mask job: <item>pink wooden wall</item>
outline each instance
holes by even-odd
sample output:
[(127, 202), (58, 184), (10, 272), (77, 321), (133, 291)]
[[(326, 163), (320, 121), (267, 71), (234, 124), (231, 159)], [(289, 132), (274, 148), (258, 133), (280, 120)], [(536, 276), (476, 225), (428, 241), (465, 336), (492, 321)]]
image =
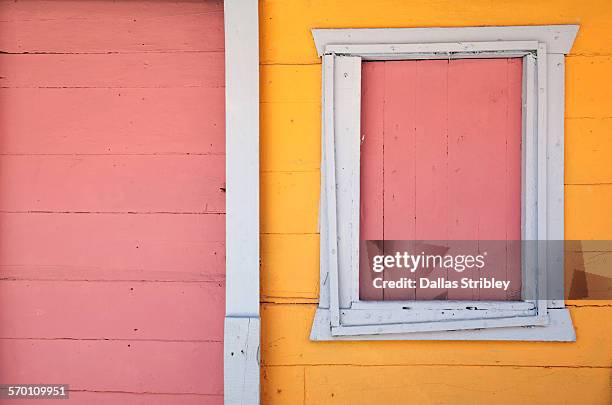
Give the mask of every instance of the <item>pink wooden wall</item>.
[[(520, 240), (521, 190), (521, 115), (522, 60), (516, 59), (488, 59), (364, 62), (362, 75), (361, 240), (465, 240), (467, 244), (477, 244), (476, 240)], [(512, 249), (517, 244), (482, 243), (473, 250), (487, 251), (489, 261), (497, 264), (486, 272), (486, 276), (513, 280), (513, 290), (508, 293), (476, 290), (375, 289), (371, 287), (372, 272), (362, 271), (360, 275), (361, 299), (440, 299), (497, 300), (516, 299), (520, 288), (520, 251)], [(385, 279), (394, 280), (407, 274), (395, 271), (385, 271)], [(464, 278), (469, 274), (451, 271), (444, 275), (450, 280)], [(394, 251), (390, 243), (385, 243), (385, 250)], [(472, 271), (473, 278), (477, 279), (483, 274)]]
[(223, 5), (221, 1), (62, 1), (0, 2), (0, 136), (0, 383), (70, 383), (72, 404), (222, 404), (223, 389), (224, 245), (225, 234)]

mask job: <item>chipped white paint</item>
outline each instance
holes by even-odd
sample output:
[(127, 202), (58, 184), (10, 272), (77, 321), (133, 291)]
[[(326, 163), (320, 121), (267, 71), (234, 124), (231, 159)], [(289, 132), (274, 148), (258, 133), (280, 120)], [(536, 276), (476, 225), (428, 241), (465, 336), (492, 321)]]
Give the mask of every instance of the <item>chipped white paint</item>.
[(225, 319), (224, 337), (224, 404), (229, 405), (259, 405), (259, 380), (260, 374), (259, 369), (260, 363), (259, 359), (260, 353), (260, 319), (256, 317), (229, 317)]
[(224, 400), (226, 405), (259, 405), (259, 352), (260, 338), (259, 303), (259, 83), (258, 0), (224, 0), (225, 37), (226, 123), (226, 180), (227, 184), (226, 207), (226, 307), (224, 343)]
[(326, 46), (336, 44), (416, 44), (462, 42), (504, 41), (534, 41), (546, 43), (550, 54), (568, 54), (578, 31), (579, 25), (547, 25), (545, 26), (500, 26), (478, 27), (426, 28), (384, 28), (362, 29), (313, 29), (312, 32), (319, 57), (323, 54)]
[(434, 332), (417, 332), (390, 334), (377, 334), (350, 336), (332, 336), (331, 331), (328, 311), (318, 310), (314, 319), (310, 339), (316, 341), (345, 340), (461, 340), (484, 341), (502, 340), (509, 341), (545, 341), (574, 342), (576, 338), (569, 312), (565, 309), (552, 309), (549, 311), (550, 317), (550, 324), (545, 327), (517, 327), (470, 330), (461, 330)]
[[(513, 302), (463, 302), (459, 304), (447, 302), (443, 311), (430, 302), (420, 302), (409, 313), (400, 308), (392, 309), (384, 302), (360, 302), (354, 280), (358, 273), (344, 257), (352, 258), (353, 244), (347, 247), (343, 241), (352, 240), (351, 230), (359, 229), (359, 206), (354, 206), (354, 196), (360, 188), (352, 183), (351, 175), (353, 166), (359, 167), (359, 153), (353, 153), (352, 143), (344, 137), (355, 127), (349, 121), (360, 122), (360, 110), (350, 107), (361, 94), (345, 90), (360, 88), (360, 75), (349, 74), (355, 61), (361, 62), (360, 58), (382, 60), (411, 59), (433, 59), (454, 53), (473, 57), (508, 56), (522, 56), (525, 62), (523, 132), (524, 145), (523, 170), (526, 180), (523, 184), (523, 240), (563, 239), (563, 175), (562, 132), (549, 133), (548, 126), (557, 129), (563, 126), (563, 98), (549, 97), (551, 82), (556, 88), (554, 94), (563, 94), (563, 58), (554, 56), (557, 68), (549, 69), (547, 62), (550, 53), (569, 52), (577, 31), (577, 26), (549, 26), (545, 27), (475, 27), (456, 29), (385, 29), (313, 30), (318, 51), (324, 54), (324, 144), (323, 156), (326, 161), (322, 174), (322, 211), (321, 236), (330, 246), (329, 223), (333, 220), (334, 241), (339, 241), (335, 267), (329, 265), (328, 251), (321, 251), (321, 292), (332, 287), (328, 300), (319, 307), (313, 327), (311, 338), (317, 340), (330, 340), (357, 336), (376, 339), (384, 334), (396, 339), (418, 336), (423, 339), (439, 339), (442, 332), (459, 339), (469, 339), (468, 335), (493, 336), (497, 339), (519, 339), (523, 336), (528, 340), (574, 340), (575, 336), (569, 315), (560, 303), (542, 299), (523, 302), (530, 308), (517, 308)], [(535, 285), (539, 297), (543, 297), (549, 289), (562, 290), (562, 277), (551, 277), (557, 284), (548, 288), (546, 270), (550, 263), (562, 264), (562, 255), (539, 248), (527, 260), (525, 275), (530, 282), (525, 285)], [(334, 156), (353, 156), (354, 162), (335, 160), (340, 170), (327, 160)], [(471, 305), (488, 307), (474, 314), (461, 310)], [(343, 75), (333, 75), (334, 66), (342, 66)], [(493, 334), (482, 334), (479, 329), (496, 329)], [(551, 163), (549, 150), (554, 150), (555, 162)], [(555, 181), (554, 186), (548, 182), (549, 173)], [(552, 70), (554, 77), (550, 82), (547, 76)], [(358, 143), (359, 130), (353, 135)], [(373, 38), (386, 39), (379, 44)], [(554, 236), (547, 233), (549, 229), (555, 230)], [(549, 208), (548, 200), (556, 201)], [(340, 114), (343, 125), (338, 124)], [(337, 205), (330, 201), (337, 198)], [(414, 302), (402, 304), (414, 306)], [(490, 42), (469, 42), (478, 40)]]

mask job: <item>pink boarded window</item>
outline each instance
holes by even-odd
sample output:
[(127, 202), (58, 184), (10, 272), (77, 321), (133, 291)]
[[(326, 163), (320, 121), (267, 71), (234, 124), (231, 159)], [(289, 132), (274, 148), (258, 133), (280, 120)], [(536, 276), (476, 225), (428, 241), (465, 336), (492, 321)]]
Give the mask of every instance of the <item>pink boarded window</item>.
[[(487, 246), (485, 241), (519, 241), (521, 237), (521, 204), (522, 60), (518, 58), (497, 59), (473, 59), (363, 62), (362, 67), (360, 240), (382, 240), (382, 250), (394, 250), (388, 241), (401, 240), (464, 241), (468, 244), (482, 244), (475, 248), (496, 258), (494, 268), (486, 270), (488, 276), (512, 281), (512, 290), (425, 288), (373, 288), (373, 273), (360, 266), (360, 300), (513, 300), (520, 299), (520, 247), (515, 244), (491, 243)], [(403, 276), (399, 271), (385, 270), (381, 275), (386, 281)], [(450, 270), (441, 275), (450, 280), (467, 276)], [(478, 278), (480, 273), (472, 271), (468, 277)]]

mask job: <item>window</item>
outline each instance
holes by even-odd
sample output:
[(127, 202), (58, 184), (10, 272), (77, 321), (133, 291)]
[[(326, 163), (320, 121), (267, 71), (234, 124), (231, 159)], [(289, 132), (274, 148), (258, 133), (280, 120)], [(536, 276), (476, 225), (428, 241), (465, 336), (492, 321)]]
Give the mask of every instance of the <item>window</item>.
[[(320, 301), (311, 336), (313, 340), (370, 339), (575, 340), (574, 330), (562, 299), (563, 253), (547, 241), (563, 240), (563, 156), (564, 54), (568, 52), (578, 29), (574, 26), (314, 30), (315, 43), (323, 61), (323, 104), (320, 229), (321, 235), (321, 270)], [(504, 239), (511, 247), (513, 238), (520, 241), (519, 249), (503, 248), (503, 261), (518, 261), (517, 271), (509, 275), (517, 289), (500, 294), (470, 294), (460, 297), (443, 288), (428, 291), (369, 288), (373, 281), (370, 273), (364, 272), (363, 262), (371, 261), (372, 242), (381, 241), (383, 246), (392, 245), (386, 241), (479, 239)], [(480, 156), (494, 157), (462, 178), (444, 179), (446, 185), (463, 184), (473, 188), (480, 180), (507, 193), (504, 197), (483, 202), (491, 232), (474, 236), (438, 230), (432, 195), (437, 185), (412, 187), (408, 183), (429, 181), (414, 168), (420, 164), (449, 164), (450, 155), (472, 160), (470, 149), (486, 148)], [(464, 137), (459, 132), (470, 125), (480, 141), (446, 156), (440, 150), (454, 147), (448, 136)], [(426, 155), (404, 157), (419, 138), (417, 128), (427, 128)], [(444, 212), (462, 210), (459, 198), (467, 193), (448, 191), (448, 205), (437, 208)], [(493, 114), (478, 124), (471, 114), (486, 106)], [(497, 102), (496, 94), (504, 94), (504, 109), (487, 106)], [(411, 217), (430, 222), (419, 231)], [(503, 169), (495, 182), (491, 180), (497, 167), (496, 158)], [(391, 96), (383, 101), (378, 93), (386, 86)], [(440, 117), (446, 120), (444, 137), (438, 127)], [(488, 131), (495, 135), (482, 143), (482, 134)], [(411, 190), (409, 196), (401, 196), (404, 185)], [(388, 180), (379, 193), (381, 175)], [(428, 116), (437, 106), (444, 111)], [(393, 193), (393, 200), (384, 197), (385, 192)], [(474, 211), (467, 201), (463, 210)], [(391, 111), (380, 116), (384, 105)], [(394, 175), (400, 185), (393, 190)], [(414, 190), (429, 190), (418, 195)]]

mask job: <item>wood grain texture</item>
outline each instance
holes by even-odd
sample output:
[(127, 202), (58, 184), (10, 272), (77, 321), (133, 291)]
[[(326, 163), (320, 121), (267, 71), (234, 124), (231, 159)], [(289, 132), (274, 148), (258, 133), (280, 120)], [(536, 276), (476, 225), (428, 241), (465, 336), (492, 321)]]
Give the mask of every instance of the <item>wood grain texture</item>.
[(1, 339), (0, 344), (0, 361), (11, 366), (0, 369), (0, 379), (18, 384), (34, 381), (66, 381), (75, 390), (152, 393), (184, 393), (218, 395), (223, 395), (223, 378), (221, 372), (210, 372), (203, 376), (203, 364), (209, 370), (223, 370), (223, 342), (184, 342), (80, 340), (60, 339), (45, 340), (41, 339)]
[(358, 366), (381, 365), (408, 365), (416, 367), (430, 365), (454, 365), (458, 374), (465, 366), (478, 365), (525, 366), (610, 367), (612, 355), (612, 336), (606, 333), (608, 320), (612, 320), (612, 311), (611, 307), (584, 307), (570, 308), (572, 320), (577, 327), (576, 343), (491, 341), (487, 342), (453, 341), (404, 341), (314, 342), (309, 340), (316, 304), (263, 304), (262, 309), (262, 327), (265, 332), (262, 336), (262, 358), (265, 366), (350, 364)]
[(261, 8), (262, 64), (311, 64), (319, 62), (310, 30), (314, 28), (393, 28), (416, 27), (454, 27), (520, 25), (557, 24), (580, 23), (580, 31), (571, 52), (578, 55), (610, 54), (612, 50), (608, 39), (612, 33), (609, 22), (612, 5), (606, 0), (589, 0), (585, 4), (571, 0), (558, 0), (553, 11), (547, 2), (534, 2), (510, 1), (490, 7), (488, 0), (462, 1), (457, 9), (457, 2), (452, 0), (438, 0), (434, 6), (440, 10), (454, 10), (450, 12), (432, 14), (432, 4), (413, 0), (391, 0), (384, 2), (384, 6), (365, 0), (347, 2), (342, 1), (331, 4), (325, 1), (314, 1), (300, 0), (289, 2), (265, 0)]
[[(0, 6), (0, 47), (4, 52), (89, 53), (126, 52), (140, 52), (223, 51), (224, 43), (223, 14), (223, 1), (213, 1), (172, 3), (168, 2), (128, 2), (124, 4), (109, 2), (84, 2), (76, 5), (68, 1), (50, 2), (19, 2), (1, 1)], [(180, 29), (168, 29), (168, 27), (180, 27)]]
[[(416, 84), (418, 75), (416, 63), (384, 63), (384, 86), (383, 143), (383, 217), (384, 255), (393, 255), (400, 249), (395, 240), (416, 240), (416, 183), (415, 159), (416, 151)], [(383, 288), (383, 300), (404, 300), (415, 299), (415, 289), (399, 289)], [(395, 281), (406, 276), (401, 269), (394, 268), (384, 270), (384, 280)]]
[(369, 265), (374, 256), (383, 253), (376, 250), (374, 244), (366, 244), (367, 240), (384, 240), (384, 159), (383, 127), (384, 101), (384, 65), (364, 63), (362, 67), (362, 104), (360, 167), (360, 213), (359, 222), (360, 226), (359, 277), (359, 298), (366, 300), (381, 300), (383, 296), (383, 290), (374, 288), (372, 283), (375, 276)]
[(320, 106), (316, 103), (303, 103), (264, 103), (260, 104), (261, 134), (260, 148), (262, 171), (296, 171), (319, 170), (321, 160), (321, 147), (320, 138), (314, 135), (320, 133), (320, 125), (319, 118), (321, 114)]
[(280, 102), (284, 103), (305, 102), (319, 103), (321, 100), (321, 62), (317, 61), (318, 64), (310, 65), (262, 65), (260, 68), (261, 103)]
[[(321, 85), (320, 62), (312, 39), (311, 28), (474, 26), (580, 22), (580, 30), (572, 52), (581, 55), (567, 57), (566, 102), (568, 116), (609, 116), (610, 98), (607, 62), (609, 58), (612, 29), (609, 23), (612, 2), (599, 0), (580, 2), (562, 0), (555, 3), (512, 1), (492, 4), (489, 0), (464, 1), (440, 0), (434, 4), (438, 9), (453, 11), (432, 13), (432, 2), (391, 0), (381, 3), (364, 0), (331, 2), (298, 0), (289, 2), (265, 0), (260, 3), (261, 21), (262, 97), (278, 102), (266, 120), (274, 120), (296, 100), (319, 102)], [(429, 376), (427, 364), (453, 364), (452, 374), (473, 377), (471, 365), (500, 365), (479, 377), (489, 385), (469, 395), (484, 395), (488, 392), (497, 392), (499, 396), (482, 402), (499, 402), (511, 391), (524, 392), (523, 388), (539, 384), (547, 388), (546, 394), (520, 398), (517, 403), (542, 402), (566, 380), (555, 380), (535, 374), (523, 374), (530, 379), (517, 379), (507, 373), (504, 380), (492, 379), (500, 369), (515, 366), (538, 366), (610, 367), (611, 346), (606, 329), (610, 315), (609, 308), (570, 308), (578, 337), (572, 344), (504, 342), (309, 342), (308, 338), (316, 305), (299, 305), (300, 299), (289, 299), (287, 304), (267, 304), (263, 306), (262, 361), (267, 364), (268, 379), (263, 379), (264, 398), (272, 403), (302, 403), (306, 391), (300, 368), (311, 364), (315, 370), (329, 364), (354, 365), (364, 378), (344, 384), (339, 377), (345, 368), (333, 370), (329, 382), (345, 389), (363, 388), (362, 397), (369, 395), (369, 391), (391, 383), (399, 373), (384, 381), (376, 380), (376, 386), (370, 383), (377, 373), (366, 365), (403, 365)], [(609, 207), (612, 203), (612, 195), (604, 184), (585, 188), (567, 187), (566, 238), (610, 239)], [(607, 172), (604, 167), (604, 140), (590, 142), (584, 130), (567, 122), (565, 147), (567, 163), (567, 182), (599, 182)], [(389, 398), (394, 403), (410, 402), (412, 390), (426, 389), (432, 399), (442, 389), (433, 377), (427, 381), (420, 379), (399, 384), (398, 390), (406, 389), (406, 396)], [(269, 214), (285, 218), (297, 217), (294, 208), (305, 196), (301, 191), (262, 216), (265, 222)], [(608, 380), (600, 377), (580, 380), (584, 383), (575, 392), (608, 390)], [(282, 142), (287, 133), (267, 131), (261, 133), (268, 143)], [(302, 257), (304, 246), (287, 243), (285, 255)], [(295, 128), (318, 143), (319, 132), (302, 126)], [(307, 385), (312, 400), (320, 390), (318, 386)], [(269, 187), (262, 197), (273, 198), (278, 189)], [(321, 402), (343, 403), (338, 396), (334, 400), (320, 396)], [(318, 257), (318, 248), (310, 250), (310, 264)], [(385, 402), (384, 392), (377, 391), (379, 395), (370, 402)], [(545, 371), (553, 377), (558, 372), (552, 367)], [(450, 394), (465, 388), (448, 387)], [(275, 226), (275, 230), (287, 231), (288, 226)], [(475, 379), (460, 386), (474, 387)], [(573, 159), (574, 153), (581, 153), (581, 160)], [(520, 376), (525, 369), (517, 369), (515, 376)], [(273, 159), (284, 159), (278, 151)], [(262, 165), (273, 158), (267, 155)], [(318, 194), (314, 185), (310, 192)], [(598, 135), (606, 133), (603, 126)], [(265, 127), (275, 126), (270, 121)]]
[(304, 172), (267, 172), (261, 174), (261, 188), (262, 192), (261, 199), (261, 233), (317, 233), (320, 177), (318, 171), (306, 171)]
[(156, 53), (104, 54), (0, 54), (0, 87), (17, 88), (61, 88), (66, 87), (121, 88), (200, 87), (214, 88), (224, 86), (224, 52), (205, 52), (203, 53)]
[(225, 209), (225, 155), (179, 156), (39, 156), (0, 156), (0, 189), (9, 190), (0, 197), (0, 210), (14, 212), (40, 211), (61, 212), (135, 212), (206, 213), (223, 213)]
[[(425, 367), (377, 367), (325, 366), (306, 368), (305, 404), (345, 404), (355, 405), (377, 403), (403, 403), (408, 398), (419, 403), (428, 404), (450, 403), (457, 404), (492, 403), (523, 403), (556, 404), (563, 401), (578, 402), (583, 404), (602, 405), (608, 403), (612, 398), (612, 394), (606, 386), (609, 376), (609, 369), (584, 369), (562, 368), (551, 371), (545, 368), (475, 367), (466, 368), (459, 372), (456, 367), (441, 366)], [(591, 384), (594, 388), (587, 393), (580, 389), (586, 384)], [(492, 388), (501, 386), (520, 387), (522, 389), (512, 389)], [(555, 390), (550, 391), (549, 386), (556, 386)]]
[(1, 280), (0, 285), (0, 321), (3, 326), (0, 332), (0, 339), (37, 338), (55, 339), (59, 338), (82, 339), (113, 339), (130, 340), (151, 339), (169, 341), (174, 340), (223, 342), (223, 312), (216, 309), (224, 307), (225, 284), (221, 282), (180, 283), (96, 282), (34, 281), (17, 281)]
[(105, 18), (132, 19), (136, 16), (145, 19), (153, 19), (175, 14), (190, 15), (200, 13), (215, 13), (223, 10), (223, 4), (221, 0), (208, 0), (204, 1), (186, 0), (179, 3), (157, 2), (83, 2), (75, 3), (69, 0), (42, 0), (27, 2), (14, 2), (10, 0), (2, 0), (0, 4), (1, 10), (0, 16), (3, 21), (13, 21), (46, 20), (50, 19), (59, 20), (64, 19), (68, 20), (81, 19), (100, 19)]
[(571, 118), (589, 117), (596, 118), (612, 117), (609, 106), (612, 104), (612, 84), (607, 81), (603, 81), (598, 78), (605, 77), (612, 68), (612, 56), (608, 55), (595, 55), (586, 57), (576, 56), (566, 57), (566, 117)]
[(609, 214), (612, 203), (612, 184), (595, 184), (591, 185), (565, 185), (565, 201), (566, 205), (565, 216), (565, 238), (569, 240), (612, 240), (612, 218)]
[[(414, 148), (415, 152), (414, 167), (414, 194), (415, 240), (440, 240), (444, 241), (449, 239), (449, 207), (453, 198), (449, 193), (449, 171), (448, 146), (449, 136), (448, 123), (449, 99), (449, 61), (437, 60), (425, 63), (416, 63), (415, 96), (415, 133)], [(439, 299), (448, 295), (445, 288), (426, 289), (417, 286), (414, 298), (420, 300)], [(443, 268), (432, 267), (423, 271), (420, 276), (434, 281), (439, 277), (448, 278), (450, 272)]]
[(609, 158), (612, 153), (612, 118), (600, 119), (590, 118), (567, 119), (565, 124), (566, 136), (565, 140), (567, 144), (565, 158), (565, 184), (589, 184), (612, 183), (612, 167), (609, 163)]
[(24, 2), (0, 1), (0, 205), (0, 323), (0, 357), (2, 382), (63, 381), (71, 385), (72, 403), (196, 403), (219, 404), (223, 402), (223, 321), (225, 305), (225, 70), (223, 4), (222, 0), (177, 2), (40, 1)]
[(225, 316), (224, 346), (224, 396), (225, 404), (259, 404), (260, 390), (260, 319), (256, 317), (239, 317)]
[(319, 236), (315, 234), (296, 234), (292, 235), (272, 234), (262, 234), (261, 239), (261, 283), (262, 287), (261, 294), (264, 301), (277, 298), (288, 299), (297, 298), (313, 300), (317, 300), (319, 281), (318, 277), (319, 263), (319, 257), (312, 253), (318, 251), (319, 241)]
[(297, 366), (295, 367), (264, 367), (262, 369), (262, 402), (267, 405), (303, 404), (304, 400), (305, 390), (304, 384), (300, 385), (299, 381), (305, 382), (304, 367)]
[(0, 130), (3, 135), (0, 141), (0, 154), (223, 154), (225, 150), (225, 119), (224, 88), (181, 88), (110, 89), (106, 88), (69, 89), (59, 88), (48, 89), (30, 88), (19, 89), (9, 88), (0, 89)]
[[(370, 127), (373, 120), (378, 120), (382, 126), (373, 130), (384, 133), (381, 145), (366, 144), (362, 145), (364, 170), (373, 170), (362, 176), (365, 189), (382, 172), (384, 207), (381, 211), (366, 213), (383, 217), (385, 250), (394, 254), (404, 248), (394, 245), (394, 240), (465, 240), (467, 251), (488, 253), (489, 268), (467, 274), (441, 269), (427, 269), (427, 277), (455, 280), (466, 277), (476, 279), (482, 276), (513, 280), (517, 285), (512, 287), (514, 291), (520, 291), (520, 250), (511, 250), (501, 242), (478, 244), (477, 240), (520, 240), (521, 174), (521, 101), (522, 61), (517, 59), (503, 59), (364, 62), (364, 71), (371, 72), (363, 77), (374, 87), (379, 80), (385, 92), (380, 100), (370, 100), (371, 93), (364, 93), (362, 120)], [(384, 289), (384, 299), (467, 299), (500, 300), (512, 298), (507, 293), (474, 289), (429, 289), (418, 292), (413, 289)], [(372, 158), (369, 146), (379, 150), (384, 168), (369, 167), (365, 159)], [(400, 269), (385, 270), (385, 280), (395, 280), (406, 276)], [(376, 201), (380, 192), (362, 195), (365, 206)], [(467, 254), (454, 246), (448, 254)], [(366, 224), (373, 220), (361, 215)], [(376, 73), (370, 66), (380, 66)]]
[[(192, 394), (170, 393), (135, 393), (125, 392), (119, 393), (115, 392), (93, 391), (78, 391), (70, 390), (68, 401), (62, 402), (69, 404), (80, 404), (85, 403), (91, 405), (105, 405), (109, 404), (124, 405), (165, 405), (179, 403), (182, 405), (223, 405), (223, 395), (211, 394)], [(5, 402), (6, 405), (19, 405), (25, 402), (22, 400), (10, 400)]]
[(84, 280), (111, 280), (216, 281), (224, 279), (225, 248), (225, 215), (119, 214), (51, 214), (5, 213), (0, 215), (0, 274), (4, 277), (23, 279)]

